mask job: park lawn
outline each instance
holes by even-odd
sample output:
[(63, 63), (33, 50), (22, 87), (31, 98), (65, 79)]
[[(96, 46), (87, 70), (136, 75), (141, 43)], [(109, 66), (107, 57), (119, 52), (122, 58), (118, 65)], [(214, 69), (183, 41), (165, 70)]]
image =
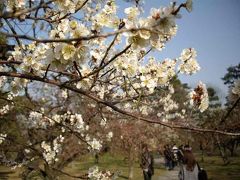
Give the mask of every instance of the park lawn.
[[(206, 156), (203, 163), (202, 161), (201, 163), (200, 156), (196, 156), (199, 163), (207, 172), (210, 180), (240, 180), (240, 158), (236, 157), (230, 158), (231, 162), (229, 165), (223, 165), (222, 159), (217, 156)], [(125, 178), (128, 174), (128, 169), (127, 162), (124, 161), (122, 156), (116, 155), (112, 155), (107, 153), (100, 157), (99, 163), (98, 165), (102, 170), (106, 169), (107, 170), (111, 170), (112, 172), (121, 171), (121, 176), (119, 180), (127, 179)], [(94, 160), (94, 155), (88, 155), (78, 159), (78, 160), (74, 161), (67, 166), (64, 171), (72, 175), (80, 175), (88, 171), (89, 168), (95, 165)], [(19, 169), (12, 170), (9, 168), (0, 165), (0, 179), (4, 179), (4, 177), (8, 177), (8, 179), (15, 180), (19, 180), (19, 174), (21, 170)], [(134, 165), (134, 180), (141, 180), (143, 179), (141, 170), (137, 161)], [(162, 166), (157, 165), (153, 179), (153, 180), (157, 180), (159, 176), (160, 176), (167, 172)], [(72, 179), (67, 176), (62, 176), (59, 178), (63, 180)]]
[[(119, 180), (123, 179), (127, 179), (128, 173), (128, 167), (127, 163), (122, 156), (114, 155), (107, 154), (100, 156), (99, 163), (96, 165), (102, 170), (109, 170), (112, 172), (120, 172), (120, 177), (118, 178)], [(70, 174), (79, 175), (83, 173), (88, 171), (89, 168), (95, 165), (94, 161), (94, 157), (90, 155), (88, 155), (83, 157), (77, 161), (75, 161), (68, 165), (64, 170)], [(134, 164), (134, 168), (133, 173), (134, 171), (133, 179), (135, 180), (139, 180), (143, 179), (142, 172), (141, 167), (140, 169), (139, 163), (135, 162)], [(157, 167), (155, 170), (154, 174), (153, 179), (158, 179), (157, 177), (166, 172), (166, 170), (162, 168)], [(60, 178), (64, 180), (64, 177)]]
[(19, 176), (21, 173), (21, 169), (19, 168), (12, 170), (14, 169), (11, 169), (8, 167), (0, 165), (0, 178), (1, 180), (4, 179), (17, 180), (21, 180), (20, 176)]
[(204, 162), (201, 162), (200, 157), (198, 156), (196, 156), (200, 158), (197, 158), (200, 165), (202, 167), (206, 170), (208, 174), (209, 180), (240, 180), (240, 157), (233, 157), (229, 158), (230, 162), (230, 164), (226, 165), (224, 165), (222, 160), (221, 157), (217, 156), (208, 156), (204, 158)]
[[(197, 159), (201, 167), (202, 167), (206, 170), (208, 174), (209, 180), (240, 180), (240, 158), (236, 157), (230, 158), (231, 163), (227, 165), (223, 165), (223, 163), (221, 157), (217, 156), (207, 156), (204, 158), (204, 162), (201, 162), (201, 158), (197, 154)], [(106, 154), (100, 157), (100, 161), (98, 165), (101, 169), (111, 170), (113, 172), (120, 171), (121, 175), (120, 180), (126, 178), (121, 178), (123, 177), (127, 177), (128, 173), (128, 168), (127, 164), (123, 159), (123, 157), (119, 156), (115, 156), (108, 154)], [(71, 174), (79, 174), (77, 173), (78, 171), (80, 175), (83, 172), (87, 172), (88, 168), (92, 167), (92, 166), (96, 165), (94, 162), (94, 157), (90, 155), (83, 157), (77, 161), (71, 163), (65, 170)], [(138, 163), (134, 163), (134, 180), (139, 180), (143, 179), (141, 170)], [(163, 175), (166, 171), (163, 167), (163, 166), (156, 165), (153, 180), (157, 180), (159, 176)]]

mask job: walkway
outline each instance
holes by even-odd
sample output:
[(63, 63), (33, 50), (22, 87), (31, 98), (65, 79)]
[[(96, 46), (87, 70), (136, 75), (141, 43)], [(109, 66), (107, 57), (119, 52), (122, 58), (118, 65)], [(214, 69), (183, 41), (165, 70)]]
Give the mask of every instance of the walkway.
[(158, 177), (152, 179), (155, 180), (178, 180), (178, 176), (179, 168), (175, 168), (174, 170), (168, 171), (162, 175)]
[[(174, 170), (169, 171), (167, 170), (163, 172), (165, 173), (157, 177), (156, 176), (151, 179), (156, 180), (178, 180), (179, 167), (175, 167)], [(161, 158), (157, 159), (155, 159), (155, 163), (158, 164), (163, 164), (164, 160)]]

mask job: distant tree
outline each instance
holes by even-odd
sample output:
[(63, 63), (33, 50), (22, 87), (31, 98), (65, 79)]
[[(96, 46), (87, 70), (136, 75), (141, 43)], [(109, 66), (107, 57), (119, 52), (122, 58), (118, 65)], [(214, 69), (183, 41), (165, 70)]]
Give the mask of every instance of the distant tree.
[(222, 79), (224, 82), (224, 84), (228, 85), (228, 87), (232, 87), (235, 81), (235, 80), (240, 78), (240, 63), (237, 65), (228, 67), (227, 69), (227, 73), (225, 75)]
[(208, 87), (207, 89), (209, 98), (209, 107), (212, 108), (220, 107), (221, 105), (221, 103), (218, 95), (217, 94), (216, 90), (212, 87)]

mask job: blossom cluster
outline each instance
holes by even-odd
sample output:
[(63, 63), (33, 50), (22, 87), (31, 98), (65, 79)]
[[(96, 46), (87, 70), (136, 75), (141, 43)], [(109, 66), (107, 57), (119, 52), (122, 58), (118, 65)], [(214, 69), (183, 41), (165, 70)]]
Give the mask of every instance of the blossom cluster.
[(113, 132), (111, 130), (106, 136), (108, 141), (112, 141), (111, 140), (113, 136)]
[[(117, 6), (115, 0), (109, 0), (104, 3), (96, 3), (96, 10), (91, 18), (82, 22), (72, 19), (65, 18), (53, 24), (54, 28), (49, 31), (49, 38), (53, 39), (86, 38), (93, 35), (95, 33), (104, 31), (106, 27), (115, 30), (121, 29), (125, 33), (117, 35), (113, 45), (115, 46), (121, 43), (122, 36), (126, 36), (126, 45), (131, 44), (130, 49), (115, 59), (116, 60), (100, 72), (101, 80), (97, 81), (89, 74), (94, 70), (100, 66), (105, 58), (106, 62), (111, 60), (110, 54), (116, 54), (119, 50), (111, 47), (108, 52), (104, 52), (109, 45), (108, 38), (97, 38), (81, 41), (60, 42), (46, 43), (48, 44), (34, 42), (20, 47), (16, 46), (11, 58), (18, 61), (22, 60), (21, 67), (21, 71), (28, 72), (43, 76), (49, 64), (52, 69), (64, 69), (68, 71), (72, 67), (74, 62), (78, 64), (82, 76), (87, 76), (75, 84), (78, 89), (89, 89), (103, 99), (107, 95), (112, 94), (112, 97), (118, 97), (135, 96), (141, 92), (148, 94), (153, 93), (156, 87), (161, 86), (168, 85), (170, 79), (176, 75), (175, 68), (176, 70), (177, 59), (166, 59), (160, 62), (151, 57), (147, 59), (149, 63), (141, 63), (146, 52), (145, 48), (149, 47), (155, 49), (161, 50), (166, 42), (168, 41), (176, 34), (177, 26), (175, 22), (177, 7), (174, 3), (166, 7), (155, 8), (151, 9), (150, 15), (145, 18), (140, 18), (141, 11), (136, 7), (129, 7), (124, 10), (126, 17), (121, 20), (117, 14)], [(198, 71), (199, 67), (195, 59), (196, 55), (196, 51), (191, 48), (183, 50), (180, 58), (181, 62), (179, 66), (180, 72), (191, 74)], [(76, 7), (80, 7), (83, 2), (79, 0), (71, 1), (63, 1), (59, 0), (54, 2), (60, 10), (74, 12)], [(90, 1), (83, 7), (86, 12), (92, 10)], [(117, 70), (112, 73), (108, 76), (103, 75), (113, 68)], [(191, 5), (190, 1), (185, 5), (189, 10)], [(20, 83), (14, 83), (13, 86), (17, 84), (27, 85), (24, 81)], [(62, 95), (66, 98), (66, 92)], [(102, 81), (108, 82), (103, 85)], [(22, 88), (20, 87), (14, 89)]]
[(18, 78), (14, 78), (11, 82), (10, 86), (11, 90), (11, 94), (12, 92), (13, 96), (17, 96), (21, 91), (22, 89), (23, 91), (24, 87), (26, 87), (28, 83), (28, 80), (26, 79)]
[(125, 8), (125, 12), (127, 15), (127, 19), (124, 19), (126, 29), (142, 29), (138, 31), (131, 31), (125, 34), (127, 38), (127, 42), (133, 45), (135, 49), (136, 48), (142, 48), (150, 45), (152, 47), (158, 50), (162, 50), (163, 47), (164, 49), (164, 44), (172, 38), (176, 34), (177, 28), (175, 21), (176, 17), (174, 15), (175, 10), (176, 12), (176, 7), (172, 5), (168, 7), (160, 7), (159, 9), (153, 8), (151, 10), (150, 14), (151, 15), (146, 18), (141, 18), (138, 20), (136, 20), (140, 17), (137, 16), (140, 14), (139, 10), (135, 7)]
[[(67, 130), (68, 130), (68, 132), (70, 127), (72, 132), (73, 131), (80, 134), (83, 139), (87, 142), (89, 150), (98, 151), (102, 148), (102, 141), (96, 139), (91, 137), (87, 134), (89, 127), (90, 126), (86, 125), (83, 119), (81, 114), (72, 114), (68, 112), (62, 115), (56, 114), (54, 114), (51, 118), (44, 116), (43, 112), (41, 112), (31, 111), (29, 115), (28, 121), (26, 123), (28, 124), (28, 128), (38, 128), (36, 127), (47, 128), (48, 126), (52, 126), (56, 124), (61, 124), (62, 126), (61, 130), (63, 133)], [(55, 155), (53, 151), (49, 151), (51, 150), (51, 145), (45, 142), (43, 142), (44, 149), (48, 149), (46, 151), (47, 155), (46, 156), (51, 159)], [(106, 136), (107, 140), (110, 141), (113, 136), (113, 132), (109, 132)]]
[(240, 79), (236, 80), (234, 83), (234, 87), (232, 89), (232, 93), (237, 95), (240, 96)]
[(169, 94), (165, 97), (161, 98), (159, 102), (163, 104), (163, 108), (165, 112), (167, 112), (171, 111), (175, 109), (178, 109), (178, 104), (171, 99), (171, 95)]
[(118, 28), (119, 22), (120, 24), (120, 19), (118, 18), (116, 14), (117, 14), (117, 8), (116, 4), (114, 0), (109, 0), (106, 4), (101, 10), (101, 11), (94, 16), (91, 20), (93, 23), (93, 28), (96, 30), (103, 27), (114, 28), (114, 29)]
[(50, 121), (52, 120), (48, 118), (43, 115), (43, 112), (41, 112), (31, 111), (29, 114), (28, 120), (27, 123), (28, 128), (36, 128), (40, 127), (42, 128), (46, 128), (50, 125), (53, 125), (54, 122)]
[(7, 134), (1, 134), (0, 132), (0, 143), (1, 145), (7, 136)]
[(82, 133), (90, 128), (89, 127), (89, 126), (85, 124), (85, 123), (83, 119), (81, 114), (71, 114), (68, 110), (68, 112), (62, 115), (58, 115), (58, 114), (53, 115), (51, 119), (52, 119), (54, 123), (62, 123), (62, 124), (67, 126), (69, 125), (71, 126), (73, 131), (80, 133)]
[[(7, 78), (5, 77), (0, 77), (0, 87), (3, 87), (7, 80)], [(1, 71), (3, 70), (1, 69), (0, 69)]]
[(56, 114), (55, 114), (50, 117), (45, 116), (43, 110), (39, 111), (41, 112), (33, 111), (31, 111), (29, 115), (28, 120), (26, 123), (28, 124), (28, 128), (38, 128), (36, 127), (46, 128), (49, 126), (53, 126), (56, 124), (62, 124), (64, 129), (64, 126), (71, 126), (73, 131), (81, 133), (85, 131), (86, 130), (88, 130), (89, 126), (84, 123), (83, 119), (81, 114), (70, 114), (72, 113), (68, 111), (68, 112), (62, 115)]
[(209, 100), (207, 91), (206, 86), (206, 85), (201, 82), (199, 82), (199, 83), (195, 89), (191, 92), (190, 92), (189, 96), (190, 94), (190, 100), (191, 98), (190, 102), (192, 106), (193, 105), (197, 107), (202, 112), (206, 110), (208, 108), (209, 104)]
[(103, 127), (105, 127), (107, 123), (107, 119), (106, 118), (102, 118), (100, 122), (100, 126)]
[[(180, 73), (193, 74), (200, 70), (200, 67), (196, 60), (196, 53), (195, 49), (191, 48), (184, 49), (179, 58), (173, 59), (167, 58), (161, 61), (157, 60), (152, 57), (144, 57), (148, 53), (146, 48), (161, 50), (165, 45), (177, 32), (176, 18), (179, 18), (178, 7), (175, 3), (171, 3), (168, 7), (152, 8), (149, 15), (145, 18), (140, 16), (142, 13), (138, 7), (129, 7), (124, 10), (125, 16), (120, 19), (117, 12), (117, 6), (115, 0), (109, 0), (102, 2), (94, 2), (90, 1), (85, 4), (83, 11), (92, 15), (82, 21), (72, 18), (63, 18), (52, 24), (53, 28), (48, 31), (49, 39), (56, 40), (75, 38), (79, 38), (79, 40), (54, 42), (50, 43), (33, 42), (25, 45), (16, 46), (10, 58), (22, 62), (19, 69), (16, 70), (22, 73), (30, 73), (43, 77), (49, 64), (53, 71), (49, 74), (61, 82), (64, 82), (71, 77), (59, 78), (53, 73), (59, 70), (74, 74), (73, 64), (76, 63), (83, 78), (73, 84), (76, 88), (88, 90), (102, 99), (121, 99), (138, 96), (142, 94), (147, 95), (153, 94), (156, 88), (170, 85), (170, 80), (177, 75), (176, 68)], [(53, 125), (57, 122), (69, 125), (76, 131), (80, 133), (88, 129), (80, 115), (65, 114), (61, 115), (56, 114), (49, 118), (46, 117), (37, 112), (31, 112), (29, 118), (33, 125), (45, 127)], [(73, 13), (83, 4), (83, 0), (69, 0), (65, 1), (57, 0), (52, 3), (56, 7), (46, 11), (61, 11), (60, 17), (68, 12)], [(125, 104), (123, 107), (131, 109), (136, 109), (133, 104), (137, 105), (139, 110), (142, 114), (146, 115), (153, 109), (144, 104), (133, 99), (133, 103)], [(170, 98), (166, 99), (162, 98), (160, 103), (164, 104), (163, 109), (165, 111), (164, 116), (178, 107)], [(27, 81), (23, 81), (16, 77), (11, 83), (12, 89), (15, 93), (27, 85)], [(112, 61), (114, 56), (119, 52), (118, 45), (125, 45), (120, 39), (126, 39), (126, 46), (130, 45), (126, 51)], [(201, 96), (201, 103), (197, 103), (202, 111), (207, 107), (207, 96), (204, 91), (204, 97)], [(106, 32), (113, 29), (116, 33), (111, 47), (109, 41), (110, 39)], [(192, 9), (192, 0), (187, 0), (184, 7), (190, 12)], [(165, 118), (170, 119), (181, 114), (170, 114)], [(63, 99), (68, 97), (67, 91), (63, 91), (62, 95)], [(96, 76), (92, 76), (92, 72), (100, 68)], [(97, 34), (101, 38), (89, 38)], [(25, 5), (24, 0), (21, 0), (21, 6)], [(68, 119), (70, 123), (66, 123), (65, 119)], [(104, 64), (106, 67), (102, 68)]]
[(9, 106), (8, 104), (4, 106), (0, 109), (0, 115), (2, 115), (6, 114), (11, 110), (12, 106)]
[(102, 147), (101, 141), (96, 139), (97, 138), (90, 139), (89, 135), (88, 137), (87, 135), (86, 139), (89, 146), (89, 149), (95, 151), (100, 151)]
[[(181, 113), (177, 111), (179, 111), (179, 104), (175, 101), (172, 98), (172, 96), (170, 92), (166, 97), (161, 98), (159, 101), (159, 106), (160, 104), (163, 108), (164, 109), (160, 112), (156, 114), (158, 115), (156, 116), (161, 117), (161, 118), (163, 122), (169, 122), (167, 121), (172, 120), (178, 117), (179, 118), (183, 119), (185, 114), (185, 110), (183, 109)], [(171, 88), (171, 91), (173, 91), (173, 88)]]
[(60, 11), (64, 11), (61, 13), (65, 12), (63, 13), (75, 13), (75, 10), (79, 7), (81, 6), (84, 1), (82, 0), (55, 0), (54, 2), (57, 6)]
[[(125, 34), (127, 38), (127, 43), (129, 43), (136, 47), (144, 48), (150, 45), (155, 48), (161, 50), (165, 42), (175, 35), (176, 31), (175, 17), (174, 13), (177, 7), (172, 4), (168, 7), (156, 9), (152, 9), (149, 17), (140, 19), (140, 21), (135, 22), (141, 12), (135, 7), (131, 7), (124, 9), (127, 16), (124, 20), (125, 28), (127, 30)], [(80, 43), (73, 42), (69, 43), (51, 43), (47, 44), (39, 43), (40, 44), (33, 43), (20, 47), (15, 47), (15, 51), (12, 53), (15, 60), (23, 59), (22, 69), (26, 71), (33, 70), (37, 73), (44, 73), (39, 70), (43, 70), (49, 64), (62, 67), (74, 61), (79, 62), (81, 65), (87, 59), (90, 47), (96, 48), (101, 40), (97, 39), (96, 42), (92, 41), (83, 41)], [(99, 12), (89, 21), (93, 22), (89, 28), (84, 24), (75, 20), (62, 19), (60, 23), (55, 25), (55, 28), (50, 31), (49, 37), (53, 39), (78, 38), (92, 35), (91, 30), (93, 29), (98, 32), (104, 27), (115, 28), (119, 26), (121, 20), (117, 17), (116, 12), (117, 7), (114, 0), (109, 0), (100, 12)], [(72, 6), (77, 7), (83, 2), (79, 0), (73, 2), (69, 0), (67, 2), (59, 0), (54, 2), (61, 9), (70, 10)], [(134, 28), (143, 28), (143, 30), (129, 31)], [(27, 56), (22, 54), (21, 49), (26, 52)], [(97, 48), (91, 50), (93, 51), (99, 49)]]
[(44, 141), (41, 143), (41, 147), (43, 150), (43, 156), (45, 160), (46, 160), (48, 164), (51, 164), (59, 160), (58, 159), (57, 157), (56, 159), (57, 154), (60, 153), (61, 149), (61, 143), (63, 143), (64, 139), (65, 138), (61, 135), (59, 136), (52, 141), (54, 142), (50, 142), (48, 143)]
[(95, 166), (90, 168), (89, 167), (88, 174), (88, 178), (91, 180), (109, 180), (111, 179), (111, 175), (112, 175), (110, 171), (100, 171), (98, 167), (99, 166)]
[(196, 52), (194, 48), (190, 48), (188, 49), (184, 49), (182, 52), (180, 57), (181, 63), (179, 66), (179, 71), (182, 73), (191, 74), (195, 73), (200, 70), (200, 67), (196, 60), (197, 53)]
[(26, 3), (25, 0), (7, 0), (6, 5), (7, 8), (5, 9), (8, 11), (12, 11), (16, 9), (23, 9), (24, 8)]

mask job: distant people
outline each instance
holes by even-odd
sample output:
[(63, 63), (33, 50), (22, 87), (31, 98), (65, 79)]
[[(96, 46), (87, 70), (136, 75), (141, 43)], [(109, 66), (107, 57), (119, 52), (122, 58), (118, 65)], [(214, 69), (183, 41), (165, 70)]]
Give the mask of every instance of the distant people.
[(183, 151), (184, 151), (183, 147), (184, 149), (183, 145), (180, 145), (178, 148), (177, 157), (179, 165), (183, 163), (184, 154)]
[(185, 146), (184, 147), (184, 151), (183, 164), (181, 168), (181, 177), (178, 178), (181, 180), (198, 180), (198, 171), (199, 173), (197, 162), (192, 152), (192, 148), (188, 145), (187, 145)]
[(173, 167), (175, 167), (178, 163), (178, 152), (179, 150), (177, 146), (176, 145), (175, 143), (172, 148), (173, 160)]
[(169, 145), (165, 145), (164, 148), (163, 155), (164, 153), (165, 166), (168, 170), (172, 170), (173, 168), (173, 156), (171, 151)]
[(141, 163), (140, 165), (143, 171), (144, 180), (151, 180), (152, 175), (153, 177), (154, 172), (153, 161), (154, 161), (153, 157), (150, 153), (148, 149), (148, 146), (145, 144), (143, 144), (142, 149), (141, 159)]
[(97, 151), (95, 154), (95, 163), (98, 164), (99, 162), (99, 153)]

